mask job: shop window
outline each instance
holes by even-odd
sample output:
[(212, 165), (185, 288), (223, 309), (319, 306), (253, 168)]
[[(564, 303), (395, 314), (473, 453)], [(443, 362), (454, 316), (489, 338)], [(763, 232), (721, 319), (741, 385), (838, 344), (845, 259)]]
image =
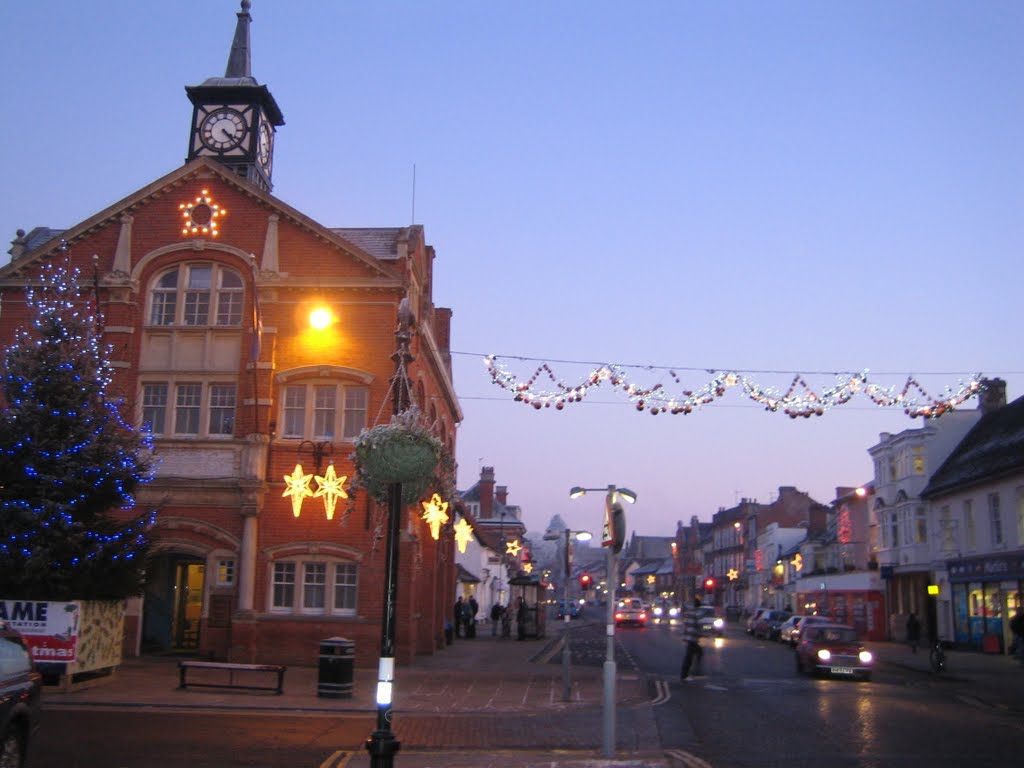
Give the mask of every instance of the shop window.
[(156, 326), (241, 326), (244, 297), (244, 286), (241, 276), (235, 270), (213, 263), (190, 263), (176, 266), (160, 274), (153, 284), (150, 294), (149, 323)]

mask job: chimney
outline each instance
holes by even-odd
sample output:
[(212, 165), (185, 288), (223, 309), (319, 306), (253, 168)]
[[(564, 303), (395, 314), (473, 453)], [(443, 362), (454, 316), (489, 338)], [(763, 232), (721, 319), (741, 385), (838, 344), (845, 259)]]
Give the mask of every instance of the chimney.
[(495, 491), (495, 496), (498, 502), (503, 505), (507, 505), (507, 486), (496, 486)]
[(493, 517), (494, 487), (494, 467), (482, 467), (478, 486), (480, 499), (480, 511), (481, 519), (489, 519)]
[(982, 388), (979, 398), (979, 409), (984, 416), (1006, 406), (1006, 382), (998, 378), (993, 379), (982, 379)]

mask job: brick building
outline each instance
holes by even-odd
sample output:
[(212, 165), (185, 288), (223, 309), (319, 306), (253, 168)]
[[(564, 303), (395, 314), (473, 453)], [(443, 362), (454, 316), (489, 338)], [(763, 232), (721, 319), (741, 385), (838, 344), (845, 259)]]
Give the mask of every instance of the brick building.
[[(186, 89), (193, 106), (182, 110), (182, 138), (189, 137), (187, 163), (71, 228), (18, 231), (9, 263), (0, 269), (0, 346), (29, 321), (24, 296), (44, 264), (65, 259), (86, 277), (115, 371), (114, 392), (123, 399), (127, 420), (152, 433), (157, 463), (155, 480), (141, 488), (136, 504), (158, 512), (145, 595), (130, 603), (125, 650), (187, 650), (218, 659), (315, 664), (319, 640), (339, 635), (355, 641), (357, 665), (374, 664), (380, 647), (387, 509), (359, 494), (350, 513), (343, 498), (329, 520), (323, 498), (307, 498), (296, 513), (283, 481), (300, 463), (307, 474), (353, 477), (352, 444), (362, 429), (391, 419), (399, 302), (411, 310), (411, 360), (405, 370), (412, 401), (452, 453), (461, 412), (453, 387), (449, 351), (450, 310), (432, 304), (433, 251), (421, 226), (365, 229), (325, 227), (271, 194), (275, 136), (284, 118), (268, 88), (250, 75), (248, 3), (242, 3), (225, 75)], [(396, 659), (403, 664), (444, 645), (444, 616), (455, 588), (454, 550), (450, 528), (435, 542), (413, 504), (403, 514), (400, 540)], [(310, 325), (312, 311), (321, 309), (324, 327)]]

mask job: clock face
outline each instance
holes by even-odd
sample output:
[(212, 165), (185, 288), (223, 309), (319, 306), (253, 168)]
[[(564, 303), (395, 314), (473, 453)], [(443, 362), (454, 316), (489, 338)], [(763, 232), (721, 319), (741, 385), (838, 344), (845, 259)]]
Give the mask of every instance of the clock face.
[(269, 124), (265, 122), (261, 122), (259, 128), (258, 144), (257, 149), (258, 161), (265, 172), (269, 174), (271, 161), (272, 135), (272, 130)]
[(236, 110), (229, 108), (222, 108), (210, 113), (204, 118), (199, 129), (200, 139), (207, 148), (220, 152), (231, 150), (238, 146), (246, 135), (247, 125), (243, 116)]

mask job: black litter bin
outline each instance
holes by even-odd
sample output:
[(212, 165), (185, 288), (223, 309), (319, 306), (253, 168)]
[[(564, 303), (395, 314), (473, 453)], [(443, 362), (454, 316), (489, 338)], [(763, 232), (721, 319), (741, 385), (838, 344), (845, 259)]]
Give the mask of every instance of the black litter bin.
[(335, 698), (352, 698), (353, 688), (354, 641), (339, 636), (320, 641), (319, 654), (318, 697)]

